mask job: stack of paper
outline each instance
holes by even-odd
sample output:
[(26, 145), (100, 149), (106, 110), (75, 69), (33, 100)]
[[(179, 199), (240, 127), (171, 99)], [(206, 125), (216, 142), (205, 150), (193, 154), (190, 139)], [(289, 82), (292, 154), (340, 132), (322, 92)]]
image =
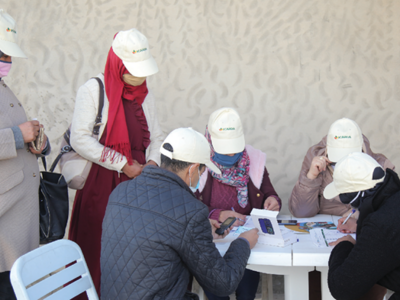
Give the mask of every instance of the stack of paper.
[[(344, 236), (349, 235), (348, 233), (341, 233), (340, 231), (336, 230), (328, 230), (320, 228), (316, 228), (318, 229), (314, 229), (310, 230), (310, 234), (314, 243), (315, 244), (319, 247), (329, 247), (329, 243), (333, 242), (340, 238)], [(356, 235), (354, 234), (349, 234), (355, 239), (356, 239)]]

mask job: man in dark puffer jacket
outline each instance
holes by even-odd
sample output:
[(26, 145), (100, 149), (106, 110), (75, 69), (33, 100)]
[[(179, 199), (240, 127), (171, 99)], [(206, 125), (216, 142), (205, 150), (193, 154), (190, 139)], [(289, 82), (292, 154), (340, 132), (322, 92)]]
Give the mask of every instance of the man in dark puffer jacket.
[(210, 148), (204, 136), (190, 128), (181, 128), (173, 131), (166, 139), (161, 148), (161, 167), (147, 166), (137, 178), (120, 184), (110, 196), (103, 223), (101, 259), (101, 299), (192, 299), (186, 291), (191, 273), (203, 287), (220, 296), (226, 296), (233, 292), (242, 278), (251, 249), (258, 240), (257, 229), (246, 232), (233, 242), (223, 258), (221, 257), (213, 242), (212, 231), (208, 217), (208, 208), (201, 202), (196, 199), (192, 191), (205, 169), (204, 164), (215, 171), (219, 171), (210, 161)]
[(390, 298), (390, 300), (400, 299), (400, 229), (399, 225), (400, 205), (400, 181), (398, 175), (390, 169), (386, 169), (386, 174), (378, 163), (369, 155), (362, 153), (352, 153), (339, 161), (336, 165), (333, 175), (333, 182), (324, 189), (324, 198), (329, 199), (339, 195), (340, 200), (345, 204), (350, 204), (354, 207), (359, 209), (360, 213), (357, 223), (357, 242), (350, 236), (345, 236), (330, 245), (336, 245), (331, 254), (329, 261), (328, 284), (333, 297), (340, 300), (369, 299), (375, 299), (372, 288), (377, 285), (385, 287), (396, 292)]

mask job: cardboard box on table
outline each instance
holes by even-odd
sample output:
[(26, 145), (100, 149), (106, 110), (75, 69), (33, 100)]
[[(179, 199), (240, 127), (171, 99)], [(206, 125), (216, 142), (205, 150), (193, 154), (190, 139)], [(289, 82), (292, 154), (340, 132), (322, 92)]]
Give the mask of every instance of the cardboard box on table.
[(253, 209), (250, 214), (252, 218), (254, 226), (259, 229), (259, 236), (258, 243), (263, 244), (281, 247), (284, 247), (298, 241), (295, 234), (290, 230), (285, 228), (281, 228), (278, 223), (277, 220), (278, 211), (272, 211), (261, 209)]

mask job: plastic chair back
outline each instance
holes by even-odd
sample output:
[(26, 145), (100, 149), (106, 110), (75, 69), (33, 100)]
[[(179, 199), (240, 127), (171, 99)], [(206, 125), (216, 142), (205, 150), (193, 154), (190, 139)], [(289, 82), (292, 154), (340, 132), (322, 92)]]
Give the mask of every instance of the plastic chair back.
[[(34, 250), (18, 258), (11, 269), (10, 276), (12, 286), (18, 300), (36, 300), (42, 298), (46, 300), (51, 300), (70, 299), (86, 291), (89, 300), (99, 300), (91, 277), (80, 247), (74, 242), (67, 240), (58, 240)], [(74, 281), (67, 285), (70, 281)]]

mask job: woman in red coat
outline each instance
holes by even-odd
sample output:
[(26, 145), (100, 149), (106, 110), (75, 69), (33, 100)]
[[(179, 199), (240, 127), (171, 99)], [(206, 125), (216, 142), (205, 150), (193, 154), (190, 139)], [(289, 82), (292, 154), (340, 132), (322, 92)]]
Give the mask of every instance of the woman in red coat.
[[(98, 77), (104, 82), (105, 90), (105, 95), (99, 141), (91, 135), (98, 107), (99, 84), (93, 78), (80, 87), (76, 99), (74, 115), (71, 128), (71, 144), (77, 153), (93, 162), (89, 175), (82, 190), (77, 191), (72, 214), (69, 235), (69, 239), (74, 241), (81, 247), (98, 293), (100, 293), (100, 281), (101, 277), (100, 262), (102, 223), (109, 196), (116, 186), (122, 182), (138, 176), (146, 164), (157, 165), (160, 157), (159, 150), (163, 137), (157, 121), (154, 97), (149, 92), (145, 78), (158, 72), (158, 67), (149, 51), (149, 46), (145, 36), (135, 29), (117, 32), (108, 54), (104, 76), (100, 73)], [(80, 295), (85, 299), (87, 295)]]

